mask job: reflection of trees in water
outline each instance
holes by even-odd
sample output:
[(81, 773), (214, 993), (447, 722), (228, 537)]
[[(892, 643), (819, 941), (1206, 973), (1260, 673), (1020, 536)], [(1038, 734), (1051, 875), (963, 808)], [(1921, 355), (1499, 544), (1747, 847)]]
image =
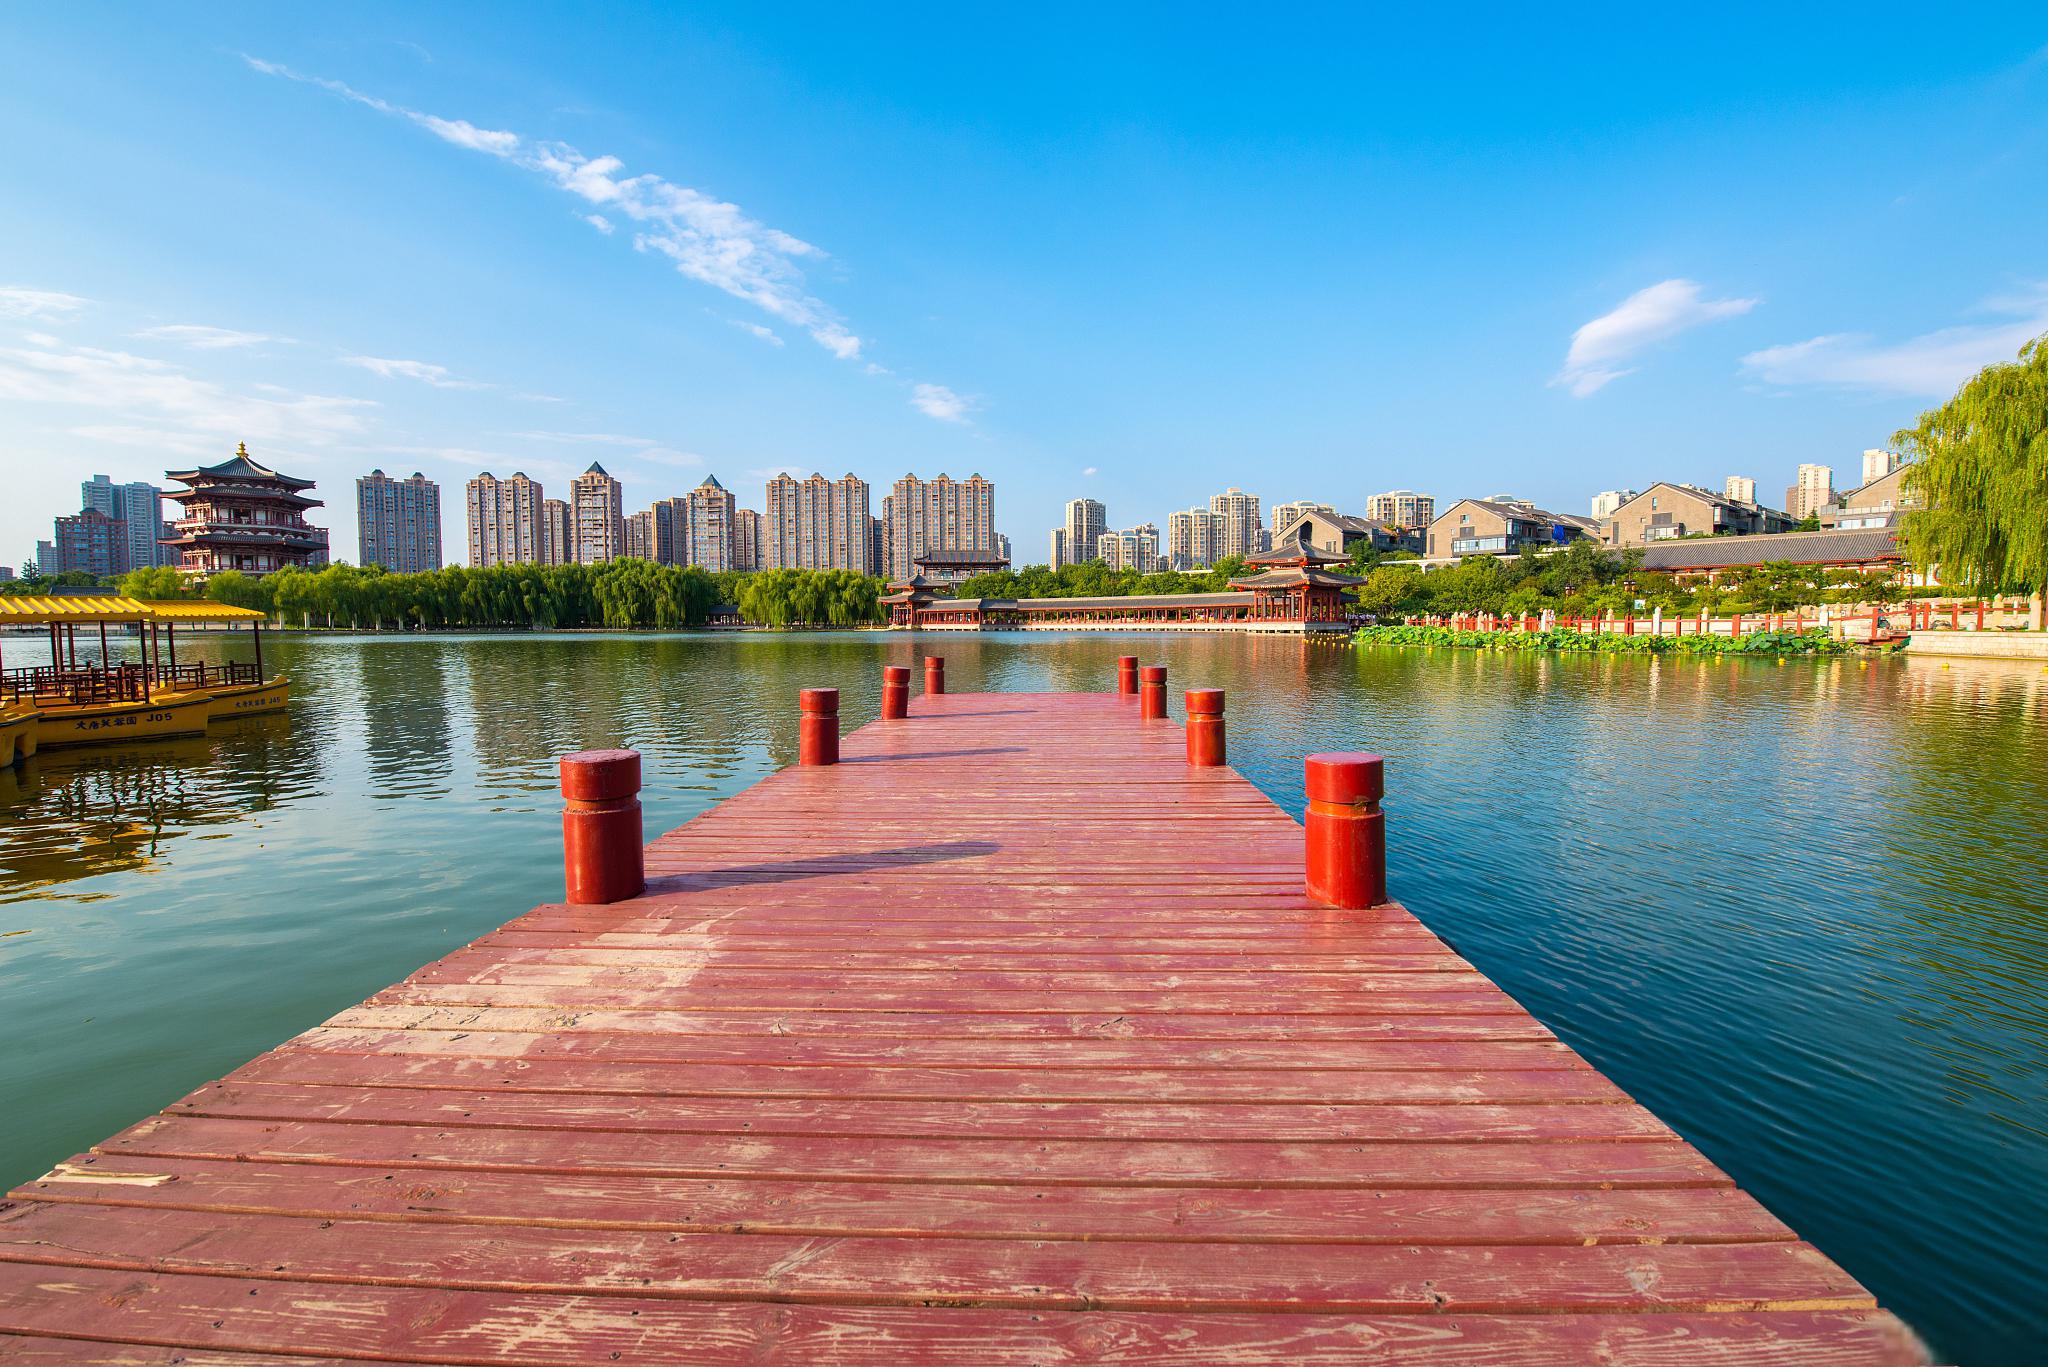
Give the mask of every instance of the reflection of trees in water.
[(449, 648), (438, 641), (420, 640), (359, 649), (359, 666), (353, 681), (357, 696), (350, 706), (360, 710), (364, 725), (365, 753), (373, 799), (404, 795), (443, 794), (448, 790), (452, 763), (448, 681), (444, 658)]
[(206, 735), (119, 746), (44, 751), (0, 777), (0, 801), (7, 818), (0, 830), (0, 903), (52, 896), (50, 887), (110, 872), (147, 868), (167, 852), (166, 845), (189, 833), (240, 821), (249, 814), (288, 804), (311, 790), (316, 770), (312, 745), (294, 738), (289, 717), (279, 715), (218, 724)]

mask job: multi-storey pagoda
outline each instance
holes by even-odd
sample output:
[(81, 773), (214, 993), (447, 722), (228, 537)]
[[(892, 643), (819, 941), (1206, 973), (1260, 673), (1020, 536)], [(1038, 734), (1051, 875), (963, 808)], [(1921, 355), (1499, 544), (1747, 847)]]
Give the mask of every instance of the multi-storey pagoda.
[(289, 566), (318, 567), (328, 563), (329, 532), (305, 521), (305, 510), (323, 505), (322, 501), (305, 495), (315, 482), (280, 474), (251, 459), (243, 443), (234, 458), (214, 466), (167, 472), (168, 479), (188, 487), (165, 494), (183, 508), (168, 544), (178, 552), (181, 571), (201, 578), (230, 568), (256, 577)]

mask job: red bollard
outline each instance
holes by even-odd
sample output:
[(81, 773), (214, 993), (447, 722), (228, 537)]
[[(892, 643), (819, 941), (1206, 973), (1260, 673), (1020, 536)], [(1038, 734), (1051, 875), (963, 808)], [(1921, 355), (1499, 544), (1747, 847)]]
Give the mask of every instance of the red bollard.
[(839, 694), (837, 688), (812, 688), (800, 690), (799, 764), (806, 766), (835, 765), (839, 759)]
[(1118, 695), (1122, 696), (1137, 697), (1139, 690), (1139, 666), (1137, 657), (1125, 656), (1117, 658)]
[(1184, 696), (1186, 712), (1186, 748), (1188, 764), (1198, 767), (1214, 767), (1225, 765), (1224, 691), (1219, 689), (1189, 689)]
[(645, 886), (642, 816), (638, 794), (642, 785), (640, 754), (631, 750), (595, 750), (563, 756), (558, 764), (561, 793), (564, 799), (563, 829), (566, 902), (578, 905), (607, 904), (640, 895)]
[(1306, 888), (1309, 898), (1326, 906), (1360, 910), (1387, 902), (1384, 819), (1379, 805), (1383, 792), (1383, 761), (1379, 755), (1356, 753), (1326, 753), (1306, 756), (1305, 775), (1308, 804), (1306, 816)]
[(1139, 715), (1141, 720), (1164, 720), (1167, 714), (1165, 685), (1167, 673), (1165, 666), (1146, 666), (1140, 670)]
[(943, 657), (929, 656), (925, 660), (925, 694), (930, 695), (941, 695), (945, 693), (945, 662)]
[(883, 671), (883, 686), (881, 712), (882, 720), (907, 719), (910, 676), (908, 666), (884, 666)]

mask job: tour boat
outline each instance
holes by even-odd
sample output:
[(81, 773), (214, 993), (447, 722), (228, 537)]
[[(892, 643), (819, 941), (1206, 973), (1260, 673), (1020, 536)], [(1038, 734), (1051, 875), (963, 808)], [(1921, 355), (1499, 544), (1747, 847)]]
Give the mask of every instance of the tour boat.
[[(264, 677), (261, 652), (261, 612), (196, 599), (146, 602), (109, 594), (0, 597), (0, 624), (46, 625), (50, 636), (51, 664), (0, 671), (0, 704), (34, 713), (32, 748), (110, 743), (201, 734), (211, 720), (277, 712), (289, 705), (289, 682), (284, 676)], [(256, 653), (254, 663), (177, 662), (177, 624), (249, 621)], [(112, 663), (107, 624), (132, 624), (142, 631), (140, 663)], [(99, 657), (79, 657), (78, 626), (98, 629)]]
[(32, 700), (0, 700), (0, 767), (6, 767), (35, 754), (38, 748), (40, 711)]

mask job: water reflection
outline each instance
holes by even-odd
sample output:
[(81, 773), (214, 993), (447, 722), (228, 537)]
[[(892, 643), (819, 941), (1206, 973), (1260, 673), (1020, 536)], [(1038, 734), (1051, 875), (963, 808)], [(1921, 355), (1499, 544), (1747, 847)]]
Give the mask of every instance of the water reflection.
[(1336, 648), (1283, 639), (1185, 635), (1074, 637), (994, 634), (284, 638), (275, 653), (296, 684), (293, 712), (151, 747), (53, 752), (0, 777), (0, 933), (0, 991), (11, 1029), (0, 1084), (26, 1122), (0, 1136), (0, 1182), (23, 1179), (560, 890), (555, 757), (591, 745), (641, 748), (649, 829), (668, 829), (795, 757), (798, 689), (837, 685), (849, 727), (877, 712), (881, 667), (943, 653), (954, 691), (1101, 690), (1121, 653), (1168, 665), (1174, 714), (1184, 686), (1227, 690), (1230, 759), (1283, 804), (1300, 809), (1302, 753), (1365, 748), (1388, 756), (1391, 882), (1396, 893), (1466, 955), (1931, 1336), (1947, 1362), (2027, 1363), (2048, 1329), (2038, 1270), (2048, 1258), (2048, 677), (2036, 667), (1971, 662), (1682, 660)]

